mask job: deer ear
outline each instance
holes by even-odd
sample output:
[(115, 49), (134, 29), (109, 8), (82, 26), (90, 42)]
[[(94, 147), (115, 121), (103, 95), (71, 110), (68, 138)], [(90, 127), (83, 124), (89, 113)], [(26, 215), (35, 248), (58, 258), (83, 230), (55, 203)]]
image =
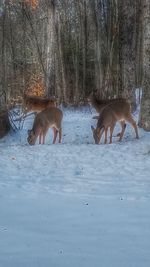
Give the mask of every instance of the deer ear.
[(94, 131), (95, 130), (93, 126), (91, 126), (91, 130)]

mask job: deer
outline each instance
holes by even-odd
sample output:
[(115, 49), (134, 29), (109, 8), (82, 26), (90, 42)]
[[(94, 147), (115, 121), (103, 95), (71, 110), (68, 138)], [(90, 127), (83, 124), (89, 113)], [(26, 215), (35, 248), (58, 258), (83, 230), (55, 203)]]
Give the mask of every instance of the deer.
[[(125, 109), (128, 110), (128, 113), (131, 113), (131, 106), (128, 100), (124, 98), (108, 99), (102, 100), (97, 98), (94, 94), (90, 94), (90, 96), (88, 98), (88, 103), (95, 108), (95, 109), (99, 114), (98, 116), (94, 116), (93, 119), (97, 119), (98, 120), (101, 115), (102, 112), (106, 106), (111, 106), (112, 111), (113, 110), (114, 106), (116, 110), (119, 110), (123, 108), (125, 111)], [(119, 122), (121, 126), (121, 132), (116, 135), (122, 138), (125, 131), (126, 126), (125, 122), (121, 121), (119, 121)], [(118, 108), (116, 108), (117, 105)]]
[[(116, 104), (118, 105), (120, 101), (121, 104), (125, 103), (123, 104), (127, 105), (125, 104), (129, 105), (129, 101), (127, 99), (123, 98), (106, 99), (98, 99), (95, 95), (91, 94), (90, 95), (88, 98), (88, 102), (91, 106), (95, 108), (96, 112), (100, 115), (103, 109), (107, 106), (114, 103), (114, 105)], [(98, 119), (99, 116), (95, 116), (92, 118), (97, 119)]]
[[(49, 107), (56, 107), (57, 105), (57, 100), (54, 98), (44, 98), (36, 96), (30, 96), (26, 94), (24, 94), (23, 101), (23, 114), (24, 112), (22, 119), (23, 117), (23, 120), (28, 116), (33, 114), (36, 115), (43, 110)], [(26, 114), (30, 112), (34, 112), (28, 115)], [(55, 129), (53, 129), (54, 133), (55, 135)]]
[(24, 95), (24, 101), (23, 105), (24, 113), (27, 114), (29, 112), (33, 112), (38, 113), (50, 106), (56, 107), (57, 103), (56, 104), (56, 99), (52, 98), (51, 99), (49, 98), (43, 98), (35, 96), (29, 96), (25, 94)]
[[(113, 99), (107, 99), (101, 100), (103, 99), (98, 99), (92, 92), (87, 99), (89, 104), (90, 104), (90, 106), (94, 107), (96, 111), (96, 112), (100, 114), (102, 111), (106, 106), (107, 105), (111, 104), (109, 103), (118, 102), (120, 99), (121, 101), (121, 98)], [(99, 118), (97, 117), (92, 117), (95, 118)]]
[(39, 144), (44, 144), (46, 135), (49, 129), (49, 128), (53, 128), (54, 132), (53, 144), (55, 144), (57, 138), (58, 132), (59, 134), (59, 143), (61, 143), (62, 133), (62, 128), (61, 126), (63, 115), (62, 111), (59, 108), (55, 107), (48, 107), (36, 115), (34, 120), (32, 129), (30, 130), (28, 130), (28, 135), (27, 140), (30, 145), (35, 145), (37, 139), (39, 136)]
[(107, 134), (109, 127), (110, 129), (110, 142), (108, 143), (112, 143), (112, 136), (115, 126), (117, 122), (120, 122), (122, 129), (121, 133), (119, 135), (119, 141), (121, 141), (125, 132), (126, 124), (125, 122), (127, 122), (131, 124), (135, 131), (136, 136), (137, 140), (139, 137), (138, 133), (138, 129), (136, 123), (133, 118), (131, 112), (131, 108), (130, 103), (129, 103), (123, 99), (121, 101), (121, 99), (116, 102), (115, 101), (105, 106), (101, 112), (100, 116), (98, 118), (96, 130), (92, 125), (91, 128), (93, 133), (93, 137), (96, 144), (99, 144), (102, 136), (105, 131), (105, 138), (104, 142), (106, 145), (107, 141)]

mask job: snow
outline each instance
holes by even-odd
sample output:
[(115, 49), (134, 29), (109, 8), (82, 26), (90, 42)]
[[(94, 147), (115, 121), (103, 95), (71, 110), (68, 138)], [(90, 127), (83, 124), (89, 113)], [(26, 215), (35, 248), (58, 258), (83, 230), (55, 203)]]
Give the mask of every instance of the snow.
[[(96, 125), (96, 120), (91, 119), (95, 111), (90, 112), (89, 108), (77, 109), (64, 109), (63, 128), (63, 137), (62, 144), (52, 145), (52, 130), (47, 135), (45, 145), (28, 146), (27, 141), (27, 130), (32, 127), (33, 117), (28, 117), (25, 121), (23, 129), (17, 132), (12, 132), (0, 141), (0, 267), (80, 267), (150, 267), (150, 261), (150, 185), (150, 133), (139, 130), (140, 140), (135, 139), (134, 130), (128, 125), (122, 142), (118, 142), (116, 135), (120, 130), (119, 124), (114, 131), (113, 144), (103, 145), (103, 139), (100, 145), (95, 146), (90, 125)], [(137, 120), (138, 110), (135, 115)]]

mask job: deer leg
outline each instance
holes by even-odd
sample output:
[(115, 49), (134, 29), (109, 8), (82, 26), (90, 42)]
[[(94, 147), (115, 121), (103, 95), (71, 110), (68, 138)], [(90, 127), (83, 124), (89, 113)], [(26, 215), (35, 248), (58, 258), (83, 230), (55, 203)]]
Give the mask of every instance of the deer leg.
[(126, 119), (130, 124), (131, 124), (135, 131), (136, 137), (138, 139), (139, 139), (138, 130), (136, 123), (132, 117), (133, 116), (131, 116)]
[(120, 123), (122, 128), (122, 132), (121, 130), (119, 137), (119, 141), (121, 141), (123, 137), (125, 131), (126, 125), (125, 121), (121, 121)]
[(100, 132), (99, 140), (99, 144), (100, 143), (102, 135), (103, 135), (105, 129), (103, 127)]
[(39, 136), (39, 144), (41, 144), (42, 137), (42, 133), (40, 133)]
[(42, 144), (42, 140), (43, 132), (40, 128), (39, 135), (39, 144)]
[(48, 129), (47, 127), (47, 129), (43, 131), (42, 136), (43, 134), (43, 144), (45, 144), (45, 139)]
[(109, 142), (111, 145), (112, 141), (112, 137), (115, 125), (115, 124), (111, 126), (110, 129), (110, 142)]
[(56, 128), (54, 126), (53, 129), (54, 133), (53, 144), (55, 144), (58, 132)]
[(104, 142), (106, 145), (107, 141), (107, 137), (108, 127), (106, 127), (104, 131), (105, 131), (105, 137)]
[(45, 142), (46, 132), (44, 132), (43, 135), (43, 144), (45, 144)]
[(59, 131), (59, 143), (61, 143), (62, 137), (62, 128), (60, 128)]

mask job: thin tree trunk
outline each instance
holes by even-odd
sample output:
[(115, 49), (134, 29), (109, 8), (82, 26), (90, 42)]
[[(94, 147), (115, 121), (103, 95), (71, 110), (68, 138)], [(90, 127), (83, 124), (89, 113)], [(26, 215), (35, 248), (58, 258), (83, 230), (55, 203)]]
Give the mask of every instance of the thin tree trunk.
[(48, 5), (47, 8), (47, 18), (48, 16), (47, 23), (47, 45), (46, 60), (47, 58), (46, 67), (46, 81), (47, 95), (53, 95), (55, 92), (55, 75), (54, 62), (55, 54), (54, 56), (55, 42), (55, 6), (53, 5)]
[(120, 71), (119, 76), (119, 94), (120, 96), (131, 97), (132, 99), (132, 91), (135, 87), (135, 72), (136, 68), (135, 63), (136, 55), (135, 51), (136, 45), (136, 0), (132, 0), (132, 1), (129, 0), (125, 1), (121, 0), (120, 2), (119, 0), (119, 67)]
[(58, 16), (58, 39), (59, 55), (61, 69), (62, 81), (62, 89), (63, 89), (62, 91), (63, 97), (62, 97), (64, 102), (66, 103), (68, 102), (67, 99), (67, 93), (66, 89), (67, 91), (65, 72), (65, 67), (63, 54), (63, 50), (61, 36), (61, 23), (59, 13)]
[(143, 91), (142, 98), (140, 115), (139, 124), (142, 128), (148, 131), (150, 131), (150, 4), (149, 0), (143, 0), (142, 4), (143, 4), (143, 49)]

